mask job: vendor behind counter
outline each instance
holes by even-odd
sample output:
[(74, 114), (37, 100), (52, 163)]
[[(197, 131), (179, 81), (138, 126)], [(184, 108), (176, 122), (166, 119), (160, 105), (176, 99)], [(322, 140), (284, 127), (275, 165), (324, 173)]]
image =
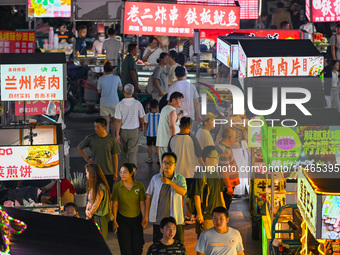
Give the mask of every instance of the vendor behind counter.
[(59, 44), (65, 44), (72, 43), (73, 41), (72, 35), (67, 28), (67, 24), (66, 23), (62, 23), (59, 27), (60, 28), (57, 28), (55, 32), (58, 36), (59, 40)]
[(76, 56), (83, 55), (83, 56), (87, 56), (87, 47), (85, 39), (87, 32), (87, 27), (85, 26), (80, 26), (78, 29), (78, 38), (76, 38), (75, 48)]

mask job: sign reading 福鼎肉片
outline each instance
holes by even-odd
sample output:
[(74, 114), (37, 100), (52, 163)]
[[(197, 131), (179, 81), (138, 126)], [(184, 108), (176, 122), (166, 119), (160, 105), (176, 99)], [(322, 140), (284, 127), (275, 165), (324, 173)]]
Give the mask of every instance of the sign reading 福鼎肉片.
[(64, 96), (63, 89), (64, 85), (63, 64), (27, 64), (23, 65), (15, 64), (3, 64), (1, 67), (1, 101), (21, 101), (44, 100), (63, 100)]
[(218, 29), (238, 29), (240, 26), (240, 7), (232, 6), (218, 6), (196, 5), (171, 4), (157, 3), (152, 4), (144, 2), (125, 2), (124, 23), (124, 34), (154, 35), (169, 36), (193, 36), (193, 29), (207, 29), (211, 28)]

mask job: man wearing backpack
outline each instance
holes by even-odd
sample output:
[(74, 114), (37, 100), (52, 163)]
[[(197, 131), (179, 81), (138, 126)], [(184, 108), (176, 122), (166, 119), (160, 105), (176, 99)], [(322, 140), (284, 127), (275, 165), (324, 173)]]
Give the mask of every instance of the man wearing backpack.
[(224, 187), (223, 182), (217, 170), (217, 166), (219, 162), (219, 155), (216, 150), (216, 146), (206, 146), (202, 152), (202, 156), (205, 166), (200, 168), (200, 170), (195, 172), (194, 181), (194, 197), (195, 207), (197, 212), (196, 219), (196, 231), (198, 238), (203, 231), (208, 229), (214, 227), (212, 219), (212, 213), (214, 208), (221, 206), (225, 207), (225, 202), (223, 197), (223, 193)]
[(330, 41), (331, 52), (331, 56), (333, 60), (340, 60), (340, 24), (339, 22), (336, 26), (336, 34), (331, 36)]

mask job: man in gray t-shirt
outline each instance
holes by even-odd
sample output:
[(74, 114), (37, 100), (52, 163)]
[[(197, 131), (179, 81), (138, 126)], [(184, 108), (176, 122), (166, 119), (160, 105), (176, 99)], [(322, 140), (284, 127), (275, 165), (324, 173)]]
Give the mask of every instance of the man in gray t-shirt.
[[(77, 148), (80, 153), (87, 163), (97, 163), (102, 170), (106, 178), (111, 189), (112, 189), (114, 181), (117, 180), (118, 156), (117, 154), (121, 152), (117, 141), (115, 137), (110, 134), (106, 133), (106, 120), (103, 118), (96, 119), (94, 124), (95, 128), (95, 133), (87, 136), (80, 142)], [(91, 151), (91, 157), (87, 156), (84, 150), (87, 147), (89, 147)]]
[(108, 33), (109, 39), (108, 39), (103, 42), (102, 51), (103, 49), (103, 54), (106, 53), (106, 57), (108, 60), (114, 62), (111, 64), (116, 65), (117, 65), (118, 61), (118, 56), (119, 52), (121, 49), (121, 42), (116, 39), (115, 38), (115, 31), (113, 28), (109, 28), (111, 29), (108, 29)]
[(330, 43), (331, 49), (332, 58), (335, 60), (340, 60), (340, 24), (339, 22), (336, 26), (336, 34), (332, 35), (330, 39)]
[(200, 236), (195, 247), (198, 255), (202, 254), (211, 255), (244, 255), (244, 250), (242, 242), (242, 238), (239, 231), (227, 226), (229, 220), (228, 211), (225, 207), (216, 207), (213, 211), (212, 215), (214, 227), (204, 231)]

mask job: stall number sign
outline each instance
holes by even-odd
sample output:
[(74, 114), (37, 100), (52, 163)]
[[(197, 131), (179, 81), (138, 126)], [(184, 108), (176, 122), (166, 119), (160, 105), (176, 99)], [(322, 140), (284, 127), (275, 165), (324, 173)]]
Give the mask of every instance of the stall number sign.
[(220, 39), (218, 37), (217, 42), (217, 47), (216, 58), (225, 65), (229, 67), (230, 65), (230, 53), (231, 49), (230, 45), (229, 45)]
[(27, 31), (0, 31), (0, 53), (34, 53), (35, 51), (35, 32)]
[[(55, 179), (59, 178), (59, 145), (52, 145), (50, 146), (22, 146), (4, 147), (0, 147), (0, 181), (7, 180), (16, 180), (39, 179)], [(33, 157), (37, 160), (32, 160)]]
[(20, 101), (43, 100), (63, 100), (63, 64), (38, 64), (16, 65), (12, 64), (10, 65), (1, 65), (1, 101)]
[(266, 76), (317, 76), (323, 69), (323, 57), (266, 57), (264, 58), (247, 58), (247, 77)]
[(314, 237), (317, 238), (316, 236), (317, 218), (317, 196), (314, 190), (308, 181), (303, 175), (299, 173), (298, 184), (298, 202), (297, 204), (302, 216), (305, 220), (308, 227)]
[(218, 29), (238, 29), (240, 24), (240, 7), (231, 6), (215, 6), (193, 5), (170, 4), (156, 3), (153, 4), (141, 2), (129, 2), (125, 2), (124, 25), (124, 34), (130, 34), (172, 36), (188, 36), (192, 37), (193, 33), (193, 29), (207, 29), (211, 28)]
[(312, 16), (312, 22), (333, 22), (340, 21), (340, 1), (338, 0), (306, 0), (306, 5), (306, 10), (311, 10), (309, 9), (312, 4), (312, 11), (311, 15), (308, 13), (309, 15), (309, 21), (311, 16)]

